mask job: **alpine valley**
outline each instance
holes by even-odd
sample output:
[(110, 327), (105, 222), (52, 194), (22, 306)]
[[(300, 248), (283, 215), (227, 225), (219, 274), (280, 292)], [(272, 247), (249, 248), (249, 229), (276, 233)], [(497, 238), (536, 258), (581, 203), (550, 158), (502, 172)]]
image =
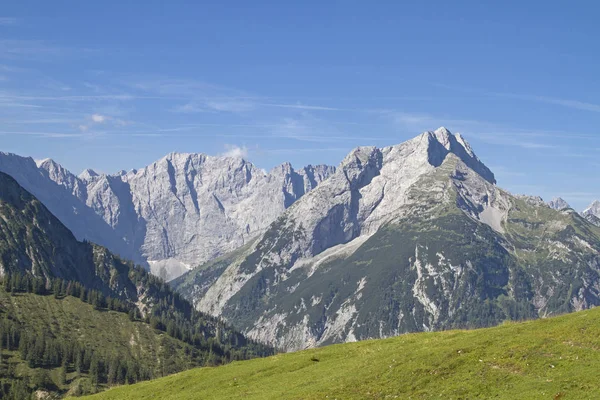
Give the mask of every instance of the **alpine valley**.
[(0, 152), (0, 326), (0, 397), (17, 398), (35, 390), (38, 398), (94, 392), (113, 385), (150, 379), (197, 366), (206, 366), (273, 354), (275, 350), (294, 351), (337, 343), (384, 338), (415, 332), (486, 327), (512, 320), (536, 319), (600, 306), (600, 202), (596, 201), (580, 214), (559, 197), (546, 204), (540, 197), (514, 195), (498, 187), (493, 172), (479, 159), (463, 136), (439, 127), (398, 145), (381, 148), (360, 146), (349, 153), (337, 167), (321, 165), (295, 169), (287, 162), (266, 172), (239, 157), (172, 153), (142, 169), (108, 175), (87, 170), (76, 176), (51, 159), (38, 160)]
[(112, 254), (105, 248), (89, 242), (79, 242), (67, 228), (37, 199), (19, 185), (12, 177), (0, 172), (0, 322), (0, 399), (53, 398), (60, 395), (93, 393), (109, 385), (130, 383), (162, 376), (197, 366), (216, 365), (234, 360), (274, 354), (272, 349), (249, 340), (218, 319), (196, 311), (163, 281), (141, 268)]

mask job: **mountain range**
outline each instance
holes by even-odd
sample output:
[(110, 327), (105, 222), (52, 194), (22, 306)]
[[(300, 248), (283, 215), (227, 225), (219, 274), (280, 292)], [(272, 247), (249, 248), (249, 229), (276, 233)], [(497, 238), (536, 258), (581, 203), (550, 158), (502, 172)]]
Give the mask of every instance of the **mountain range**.
[(35, 196), (81, 240), (85, 239), (106, 247), (114, 253), (147, 267), (155, 274), (167, 280), (173, 279), (196, 265), (213, 259), (243, 245), (263, 232), (284, 210), (334, 172), (335, 168), (322, 165), (305, 167), (296, 172), (289, 163), (284, 163), (267, 173), (241, 158), (213, 157), (200, 154), (172, 153), (144, 168), (111, 175), (99, 174), (89, 169), (76, 176), (51, 159), (38, 160), (0, 152), (0, 170), (12, 176), (18, 183)]
[[(251, 338), (289, 351), (333, 343), (392, 336), (407, 332), (488, 326), (510, 319), (534, 318), (591, 307), (600, 304), (600, 203), (596, 202), (579, 215), (561, 198), (547, 204), (539, 197), (514, 195), (498, 187), (493, 173), (476, 155), (464, 137), (441, 128), (420, 135), (402, 144), (382, 148), (358, 147), (337, 166), (307, 166), (297, 171), (287, 162), (267, 172), (240, 158), (173, 153), (142, 169), (107, 176), (88, 169), (77, 177), (50, 159), (38, 161), (6, 153), (0, 154), (0, 170), (12, 175), (20, 185), (34, 194), (77, 238), (97, 243), (166, 279), (201, 312), (226, 320)], [(81, 276), (77, 280), (104, 288), (96, 276)], [(135, 301), (137, 294), (124, 283), (118, 290)], [(96, 252), (107, 252), (106, 248), (87, 243)], [(32, 255), (37, 245), (33, 245), (24, 253)], [(81, 272), (70, 266), (67, 275)]]
[(288, 208), (260, 237), (244, 247), (190, 271), (173, 282), (174, 287), (194, 302), (198, 309), (224, 318), (253, 338), (290, 351), (333, 343), (394, 336), (405, 332), (488, 326), (510, 319), (524, 319), (583, 309), (600, 304), (600, 230), (572, 209), (553, 210), (540, 197), (516, 196), (496, 186), (494, 175), (478, 158), (463, 137), (440, 127), (399, 145), (382, 148), (360, 147), (351, 152), (331, 176)]

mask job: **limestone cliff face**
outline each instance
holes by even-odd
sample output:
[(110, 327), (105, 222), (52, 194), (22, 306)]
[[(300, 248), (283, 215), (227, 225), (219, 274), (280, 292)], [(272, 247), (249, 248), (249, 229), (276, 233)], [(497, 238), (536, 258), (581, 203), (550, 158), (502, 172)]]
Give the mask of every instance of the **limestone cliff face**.
[(30, 158), (2, 153), (0, 157), (0, 170), (12, 176), (25, 188), (36, 196), (80, 239), (86, 239), (105, 246), (124, 257), (149, 266), (152, 272), (169, 280), (180, 275), (191, 267), (233, 250), (260, 234), (288, 207), (333, 173), (335, 168), (326, 166), (307, 166), (296, 172), (288, 162), (267, 173), (241, 158), (213, 157), (202, 154), (187, 154), (173, 153), (142, 169), (111, 175), (100, 174), (88, 169), (77, 177), (51, 159), (36, 162)]
[[(181, 154), (173, 153), (143, 169), (130, 172), (120, 177), (120, 181), (127, 187), (122, 196), (129, 195), (128, 202), (111, 200), (120, 195), (116, 190), (106, 190), (100, 191), (107, 200), (91, 205), (99, 213), (106, 213), (112, 203), (129, 204), (133, 214), (139, 217), (137, 228), (128, 228), (133, 235), (133, 240), (140, 244), (140, 252), (149, 262), (154, 272), (161, 274), (161, 269), (166, 265), (167, 278), (178, 276), (191, 267), (233, 250), (260, 234), (288, 207), (332, 173), (333, 169), (325, 166), (307, 167), (297, 172), (288, 164), (280, 165), (267, 174), (252, 164), (240, 158), (212, 157), (199, 154)], [(133, 221), (132, 217), (124, 217), (125, 221)], [(107, 220), (111, 215), (104, 215)]]

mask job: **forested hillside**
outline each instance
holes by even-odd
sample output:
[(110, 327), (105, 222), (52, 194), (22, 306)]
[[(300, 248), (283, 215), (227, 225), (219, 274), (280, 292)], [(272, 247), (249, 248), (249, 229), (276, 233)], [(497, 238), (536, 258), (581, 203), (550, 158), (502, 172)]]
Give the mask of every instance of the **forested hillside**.
[(21, 399), (29, 392), (42, 390), (56, 394), (94, 392), (108, 385), (130, 383), (161, 376), (195, 366), (223, 364), (230, 361), (274, 354), (271, 348), (249, 340), (218, 319), (194, 310), (190, 303), (172, 290), (162, 279), (92, 243), (80, 242), (34, 197), (22, 188), (8, 175), (0, 173), (0, 274), (1, 278), (0, 333), (3, 355), (0, 391), (3, 397)]
[(87, 290), (80, 284), (56, 279), (46, 288), (41, 279), (18, 275), (3, 277), (0, 292), (0, 340), (2, 359), (0, 363), (0, 398), (17, 399), (26, 398), (30, 392), (43, 391), (58, 395), (92, 393), (111, 385), (132, 383), (163, 376), (197, 366), (215, 365), (268, 353), (265, 347), (245, 342), (243, 336), (222, 326), (216, 336), (211, 337), (192, 327), (187, 331), (183, 322), (157, 316), (142, 317), (137, 309), (113, 298), (108, 298), (94, 290)]

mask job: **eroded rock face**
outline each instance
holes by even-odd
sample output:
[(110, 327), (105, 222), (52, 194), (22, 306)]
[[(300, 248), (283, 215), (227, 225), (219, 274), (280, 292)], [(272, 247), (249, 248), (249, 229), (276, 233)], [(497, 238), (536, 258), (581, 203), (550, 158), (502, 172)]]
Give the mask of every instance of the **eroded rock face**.
[(80, 240), (85, 239), (101, 244), (124, 257), (149, 266), (152, 272), (168, 280), (180, 275), (192, 267), (235, 249), (263, 232), (283, 211), (333, 173), (335, 168), (327, 166), (308, 166), (296, 172), (289, 163), (283, 164), (266, 173), (243, 159), (190, 154), (173, 153), (142, 169), (110, 175), (99, 174), (92, 170), (86, 170), (77, 177), (49, 158), (36, 163), (31, 159), (3, 153), (0, 157), (0, 170), (14, 176), (17, 181), (41, 200)]
[[(493, 173), (477, 158), (464, 138), (440, 127), (399, 145), (384, 148), (362, 147), (355, 149), (343, 160), (334, 174), (291, 206), (255, 241), (243, 249), (189, 272), (175, 282), (177, 289), (193, 300), (198, 309), (225, 318), (254, 338), (291, 350), (333, 343), (396, 335), (406, 332), (492, 325), (511, 318), (530, 318), (589, 307), (600, 303), (600, 231), (571, 210), (554, 211), (541, 198), (512, 195), (496, 186)], [(571, 296), (568, 289), (573, 281), (583, 283)]]
[[(133, 211), (145, 225), (129, 231), (139, 234), (132, 239), (141, 244), (141, 254), (154, 266), (167, 262), (183, 264), (186, 269), (235, 249), (261, 233), (288, 207), (332, 173), (333, 169), (326, 166), (307, 167), (297, 172), (288, 164), (281, 165), (266, 174), (260, 169), (240, 158), (213, 157), (196, 154), (181, 154), (173, 153), (145, 168), (122, 175), (120, 179), (128, 189), (123, 192), (129, 195)], [(100, 213), (110, 209), (110, 201), (93, 207)], [(113, 196), (117, 196), (119, 192), (112, 190)], [(163, 273), (155, 268), (153, 273)], [(172, 278), (175, 274), (169, 274), (166, 278)], [(103, 194), (112, 192), (104, 189)], [(120, 201), (121, 205), (128, 203)]]

